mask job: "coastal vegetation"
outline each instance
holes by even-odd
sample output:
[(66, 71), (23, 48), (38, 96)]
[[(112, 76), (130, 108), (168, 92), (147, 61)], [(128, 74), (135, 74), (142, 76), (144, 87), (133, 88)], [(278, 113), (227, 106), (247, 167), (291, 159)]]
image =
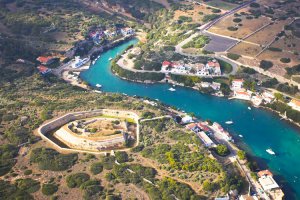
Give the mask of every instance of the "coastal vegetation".
[(150, 81), (160, 81), (164, 79), (165, 78), (165, 74), (161, 73), (147, 72), (135, 72), (128, 70), (125, 69), (121, 67), (115, 63), (113, 63), (111, 67), (111, 70), (119, 76), (123, 78), (135, 81), (143, 81), (141, 82)]

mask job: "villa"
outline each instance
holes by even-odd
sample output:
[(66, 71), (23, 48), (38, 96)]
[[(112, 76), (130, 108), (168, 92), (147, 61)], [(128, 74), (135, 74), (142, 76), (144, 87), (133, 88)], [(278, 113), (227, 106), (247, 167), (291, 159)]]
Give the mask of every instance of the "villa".
[(212, 82), (212, 84), (210, 86), (211, 88), (217, 91), (220, 90), (221, 84), (216, 82)]
[(244, 81), (243, 79), (233, 79), (232, 82), (231, 88), (233, 91), (240, 90), (242, 89)]
[(38, 66), (37, 68), (42, 75), (45, 75), (51, 72), (52, 70), (42, 65)]
[(183, 125), (184, 124), (193, 123), (194, 122), (192, 117), (188, 115), (187, 115), (183, 117), (181, 121)]
[(196, 133), (200, 132), (201, 130), (199, 126), (197, 125), (199, 124), (193, 123), (186, 125), (186, 127), (187, 129), (192, 131)]
[(175, 62), (165, 61), (162, 64), (161, 72), (166, 72), (188, 74), (192, 74), (200, 76), (219, 76), (221, 75), (221, 71), (219, 63), (215, 60), (211, 61), (210, 61), (205, 65), (201, 63), (192, 63), (184, 64), (184, 62), (182, 61)]
[(206, 147), (212, 147), (216, 146), (214, 142), (207, 136), (205, 132), (201, 131), (197, 133), (196, 133), (198, 137), (199, 137)]
[(265, 90), (262, 94), (263, 100), (267, 103), (271, 103), (274, 99), (275, 98), (272, 92), (266, 91)]
[(89, 58), (80, 59), (79, 55), (78, 57), (77, 55), (75, 58), (75, 61), (72, 65), (73, 68), (78, 68), (82, 66), (88, 62), (89, 60)]
[(299, 111), (300, 111), (300, 101), (295, 99), (293, 99), (287, 104), (292, 107), (292, 109)]
[(277, 183), (273, 178), (273, 174), (268, 170), (264, 170), (257, 173), (257, 174), (259, 178), (258, 181), (262, 187), (264, 191), (268, 193), (272, 198), (273, 199), (278, 199), (278, 200), (283, 198), (284, 194)]
[(51, 56), (41, 56), (36, 59), (38, 61), (43, 65), (48, 65), (52, 64), (55, 60), (55, 58)]
[(135, 33), (133, 29), (132, 28), (126, 27), (127, 28), (123, 28), (122, 27), (121, 32), (123, 36), (133, 35)]
[(246, 100), (250, 101), (251, 99), (252, 92), (247, 90), (248, 91), (242, 90), (234, 90), (234, 97), (237, 99)]
[(206, 64), (206, 68), (209, 70), (211, 75), (213, 75), (220, 76), (221, 74), (221, 70), (220, 65), (215, 59), (211, 61), (210, 61)]
[(262, 103), (263, 99), (261, 96), (255, 95), (256, 96), (252, 96), (251, 100), (254, 105), (257, 106), (258, 106)]

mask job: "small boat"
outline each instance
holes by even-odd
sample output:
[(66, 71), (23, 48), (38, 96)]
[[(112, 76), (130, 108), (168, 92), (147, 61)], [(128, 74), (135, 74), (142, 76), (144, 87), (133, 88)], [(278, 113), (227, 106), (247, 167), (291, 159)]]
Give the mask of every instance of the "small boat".
[(226, 121), (225, 123), (231, 125), (229, 124), (233, 124), (233, 121)]
[(113, 59), (111, 57), (107, 60), (111, 61)]
[(95, 60), (91, 63), (94, 65), (96, 61)]
[(168, 89), (168, 90), (173, 92), (177, 90), (175, 89), (171, 87), (171, 88)]
[(248, 107), (248, 110), (251, 110), (251, 107)]
[(266, 152), (272, 155), (275, 155), (275, 153), (272, 149), (268, 148), (270, 149), (266, 149)]
[(237, 135), (241, 138), (243, 138), (243, 135)]
[(99, 84), (96, 84), (96, 85), (97, 88), (101, 88), (103, 86)]

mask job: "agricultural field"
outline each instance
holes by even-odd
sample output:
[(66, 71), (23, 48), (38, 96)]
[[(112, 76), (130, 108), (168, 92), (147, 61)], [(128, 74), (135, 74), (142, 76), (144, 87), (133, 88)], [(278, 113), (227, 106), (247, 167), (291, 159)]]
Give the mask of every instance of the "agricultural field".
[[(218, 34), (235, 38), (241, 39), (247, 36), (252, 33), (258, 29), (271, 22), (270, 18), (265, 17), (261, 17), (257, 19), (247, 19), (247, 17), (242, 15), (237, 17), (233, 16), (229, 16), (223, 19), (214, 26), (209, 29), (208, 31)], [(230, 27), (233, 27), (237, 30), (231, 30), (227, 29)], [(237, 23), (233, 21), (238, 21)]]
[(208, 6), (202, 4), (202, 5), (193, 4), (191, 5), (189, 4), (179, 10), (175, 10), (174, 15), (174, 20), (182, 20), (183, 17), (185, 17), (189, 19), (190, 21), (188, 22), (198, 23), (202, 24), (203, 23), (203, 19), (205, 22), (205, 18), (207, 18), (207, 16), (218, 15), (224, 13), (224, 11), (212, 8)]
[[(284, 30), (284, 26), (290, 23), (292, 21), (290, 20), (283, 20), (281, 21), (277, 21), (267, 27), (256, 33), (250, 37), (245, 40), (251, 42), (252, 42), (263, 46), (268, 44), (274, 40), (280, 32)], [(271, 30), (273, 31), (270, 31)]]
[(218, 8), (224, 10), (229, 10), (234, 8), (237, 7), (237, 4), (230, 3), (225, 1), (215, 0), (211, 0), (207, 2), (204, 3), (210, 6)]
[[(277, 74), (284, 75), (286, 72), (285, 68), (294, 66), (300, 63), (300, 56), (298, 55), (296, 55), (290, 52), (282, 52), (266, 50), (260, 55), (257, 58), (261, 60), (270, 60), (275, 65), (270, 69), (273, 69)], [(280, 60), (284, 58), (290, 59), (290, 61), (286, 63)]]
[(254, 57), (263, 49), (258, 45), (251, 44), (244, 42), (242, 42), (232, 48), (229, 52), (232, 53), (242, 55), (246, 57)]

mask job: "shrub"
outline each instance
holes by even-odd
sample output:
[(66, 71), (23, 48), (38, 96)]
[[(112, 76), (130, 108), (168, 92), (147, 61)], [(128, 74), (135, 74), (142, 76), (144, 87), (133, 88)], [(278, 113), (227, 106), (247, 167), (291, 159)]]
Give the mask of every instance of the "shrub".
[(103, 164), (100, 162), (96, 162), (98, 163), (93, 163), (91, 166), (90, 171), (93, 172), (91, 173), (95, 175), (101, 173), (103, 170)]
[(240, 18), (235, 18), (234, 17), (233, 22), (238, 23), (242, 21), (242, 19)]
[(242, 160), (246, 159), (246, 155), (245, 151), (239, 150), (237, 153), (238, 158)]
[(88, 174), (84, 173), (75, 173), (77, 174), (72, 174), (68, 176), (67, 177), (66, 179), (67, 185), (69, 188), (73, 188), (77, 187), (77, 188), (81, 186), (82, 184), (90, 179), (90, 176)]
[(115, 157), (116, 159), (119, 163), (123, 163), (128, 161), (128, 154), (126, 152), (122, 151), (119, 151), (115, 153)]
[(231, 26), (226, 28), (230, 31), (237, 31), (239, 29), (236, 27)]
[(102, 160), (103, 165), (104, 169), (105, 169), (109, 170), (113, 168), (115, 160), (116, 159), (112, 156), (108, 156), (110, 157), (104, 157)]
[(260, 68), (261, 68), (265, 70), (267, 70), (273, 66), (273, 63), (270, 61), (262, 60), (260, 63)]
[(18, 154), (18, 148), (15, 146), (8, 144), (3, 144), (5, 145), (0, 145), (0, 176), (2, 176), (8, 173), (14, 165), (15, 163), (14, 156), (15, 158)]
[(55, 149), (42, 148), (33, 149), (30, 155), (30, 161), (34, 163), (37, 163), (40, 169), (45, 170), (59, 171), (63, 171), (68, 169), (72, 166), (74, 165), (78, 158), (77, 154), (61, 154), (54, 150)]
[(237, 54), (231, 53), (227, 53), (227, 57), (233, 60), (238, 60), (241, 56)]
[(259, 8), (260, 6), (260, 4), (256, 3), (252, 3), (251, 2), (250, 7), (255, 8)]
[(217, 145), (217, 147), (215, 148), (215, 152), (219, 155), (221, 156), (225, 156), (229, 155), (230, 152), (227, 146), (222, 144), (221, 144)]
[(282, 58), (279, 60), (283, 63), (290, 63), (291, 61), (291, 59), (289, 58)]
[(57, 192), (58, 188), (58, 186), (54, 184), (43, 184), (42, 187), (42, 193), (45, 195), (49, 196)]
[(32, 174), (32, 170), (25, 170), (24, 173), (24, 175), (28, 175)]
[(30, 178), (25, 178), (27, 179), (20, 179), (16, 180), (16, 186), (20, 189), (29, 193), (33, 193), (39, 190), (40, 188), (40, 183), (37, 181)]

